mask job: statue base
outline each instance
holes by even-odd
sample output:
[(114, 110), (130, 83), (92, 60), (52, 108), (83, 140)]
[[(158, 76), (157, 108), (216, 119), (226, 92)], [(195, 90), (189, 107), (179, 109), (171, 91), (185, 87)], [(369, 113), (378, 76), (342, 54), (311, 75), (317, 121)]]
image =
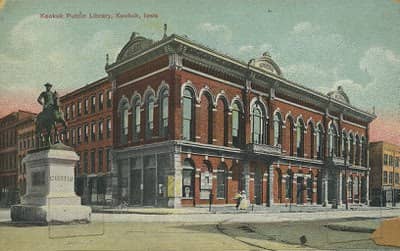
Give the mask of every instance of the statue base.
[(86, 206), (82, 206), (80, 198), (74, 192), (74, 167), (75, 163), (78, 159), (78, 157), (72, 148), (59, 143), (46, 148), (30, 152), (21, 162), (25, 164), (27, 172), (27, 190), (26, 195), (22, 197), (22, 203), (11, 207), (11, 219), (15, 222), (22, 222), (42, 224), (81, 222), (90, 222), (91, 214), (91, 208)]

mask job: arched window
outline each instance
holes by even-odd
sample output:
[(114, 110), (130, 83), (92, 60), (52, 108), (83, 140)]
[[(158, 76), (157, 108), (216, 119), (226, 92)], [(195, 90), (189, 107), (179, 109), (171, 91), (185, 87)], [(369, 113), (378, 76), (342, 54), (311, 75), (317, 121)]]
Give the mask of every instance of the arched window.
[(324, 140), (323, 133), (323, 129), (321, 124), (319, 124), (318, 127), (316, 142), (317, 156), (318, 159), (322, 159), (323, 157), (323, 144)]
[(292, 117), (288, 117), (289, 129), (289, 155), (292, 156), (294, 155), (294, 125), (295, 127)]
[(313, 123), (310, 121), (308, 124), (308, 128), (310, 128), (310, 135), (309, 133), (310, 141), (310, 157), (311, 159), (314, 158), (315, 148), (315, 136), (314, 138), (315, 131)]
[(146, 139), (151, 139), (152, 135), (153, 137), (154, 119), (154, 96), (153, 94), (149, 94), (146, 98)]
[(356, 155), (355, 159), (355, 163), (356, 165), (360, 165), (360, 160), (361, 154), (360, 149), (361, 151), (360, 144), (361, 146), (360, 142), (360, 138), (357, 134), (356, 137), (356, 146), (355, 150), (356, 152), (355, 157)]
[(225, 163), (220, 163), (217, 170), (217, 198), (225, 198), (226, 194), (226, 174), (227, 170), (226, 165)]
[(161, 94), (160, 99), (160, 136), (164, 136), (163, 137), (168, 135), (168, 99), (169, 93), (168, 89), (164, 89)]
[(282, 121), (281, 114), (279, 113), (275, 113), (274, 118), (274, 144), (275, 146), (279, 145), (282, 145)]
[(132, 117), (133, 119), (132, 124), (133, 128), (132, 129), (133, 139), (134, 141), (138, 141), (140, 137), (141, 123), (141, 118), (140, 120), (141, 114), (141, 107), (140, 109), (141, 104), (139, 103), (141, 103), (139, 98), (135, 98), (132, 104), (133, 106), (133, 113)]
[(193, 198), (194, 196), (194, 176), (195, 170), (193, 162), (189, 159), (185, 159), (183, 164), (182, 177), (182, 190), (183, 198)]
[(348, 140), (347, 135), (345, 131), (342, 131), (342, 139), (341, 143), (342, 142), (341, 146), (342, 152), (342, 157), (347, 158), (348, 156)]
[(354, 163), (354, 137), (352, 133), (350, 134), (349, 147), (349, 163)]
[(189, 140), (194, 141), (194, 95), (192, 90), (186, 87), (183, 93), (183, 128), (182, 132), (184, 141), (185, 140)]
[(361, 164), (362, 166), (366, 166), (367, 156), (367, 147), (366, 138), (363, 136), (362, 135), (361, 142)]
[(328, 145), (328, 155), (332, 157), (337, 155), (337, 132), (335, 127), (332, 122), (329, 128), (328, 134), (329, 138)]
[(254, 104), (252, 110), (252, 126), (251, 124), (252, 132), (252, 142), (256, 144), (260, 144), (264, 143), (263, 140), (263, 116), (261, 108), (259, 104)]
[(120, 114), (119, 112), (120, 118), (120, 142), (121, 144), (125, 144), (127, 143), (128, 133), (128, 113), (129, 105), (127, 100), (122, 100), (119, 107), (120, 107)]
[(304, 123), (302, 119), (299, 119), (297, 124), (296, 131), (296, 140), (297, 156), (300, 157), (304, 157), (304, 132), (305, 128)]
[(213, 99), (211, 94), (207, 91), (205, 91), (201, 96), (201, 100), (200, 113), (201, 119), (197, 120), (197, 128), (202, 128), (202, 130), (196, 134), (200, 136), (200, 142), (202, 143), (213, 144)]
[(242, 125), (241, 120), (242, 122), (241, 116), (242, 118), (242, 112), (240, 107), (236, 101), (232, 106), (232, 142), (234, 147), (240, 147), (242, 143), (241, 130)]

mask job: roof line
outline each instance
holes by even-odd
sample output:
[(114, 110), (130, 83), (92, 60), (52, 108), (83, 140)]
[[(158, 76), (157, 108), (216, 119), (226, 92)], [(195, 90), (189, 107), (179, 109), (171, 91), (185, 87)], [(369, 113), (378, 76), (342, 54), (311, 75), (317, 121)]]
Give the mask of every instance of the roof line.
[(108, 76), (106, 76), (102, 78), (90, 83), (71, 91), (72, 92), (67, 93), (60, 97), (60, 99), (64, 99), (68, 97), (68, 96), (72, 96), (79, 92), (92, 87), (97, 86), (95, 85), (100, 84), (106, 82), (108, 80)]

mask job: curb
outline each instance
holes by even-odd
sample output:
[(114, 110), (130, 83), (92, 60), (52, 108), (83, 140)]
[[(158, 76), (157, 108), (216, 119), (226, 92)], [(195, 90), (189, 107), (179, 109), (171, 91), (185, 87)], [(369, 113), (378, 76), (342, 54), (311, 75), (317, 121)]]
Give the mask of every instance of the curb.
[(328, 224), (323, 226), (333, 230), (340, 231), (354, 232), (365, 233), (373, 233), (375, 230), (375, 228), (361, 227), (354, 226), (350, 226), (335, 224)]

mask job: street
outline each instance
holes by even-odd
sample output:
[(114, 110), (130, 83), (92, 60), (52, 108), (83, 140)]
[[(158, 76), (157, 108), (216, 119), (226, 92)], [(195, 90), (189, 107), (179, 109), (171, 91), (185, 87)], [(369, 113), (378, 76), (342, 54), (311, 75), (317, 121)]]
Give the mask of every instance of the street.
[[(375, 245), (373, 241), (369, 239), (371, 233), (364, 233), (337, 231), (324, 227), (329, 223), (356, 221), (362, 223), (373, 220), (378, 221), (383, 217), (391, 217), (400, 215), (400, 210), (342, 211), (307, 213), (289, 213), (249, 214), (200, 214), (160, 215), (124, 214), (100, 214), (96, 213), (92, 215), (92, 223), (85, 224), (37, 226), (10, 223), (9, 210), (3, 208), (0, 212), (0, 244), (3, 250), (190, 250), (287, 250), (315, 248), (319, 250), (324, 249), (350, 249), (354, 248), (366, 250), (371, 249), (386, 249), (387, 247)], [(301, 245), (300, 237), (302, 237), (305, 245)]]

